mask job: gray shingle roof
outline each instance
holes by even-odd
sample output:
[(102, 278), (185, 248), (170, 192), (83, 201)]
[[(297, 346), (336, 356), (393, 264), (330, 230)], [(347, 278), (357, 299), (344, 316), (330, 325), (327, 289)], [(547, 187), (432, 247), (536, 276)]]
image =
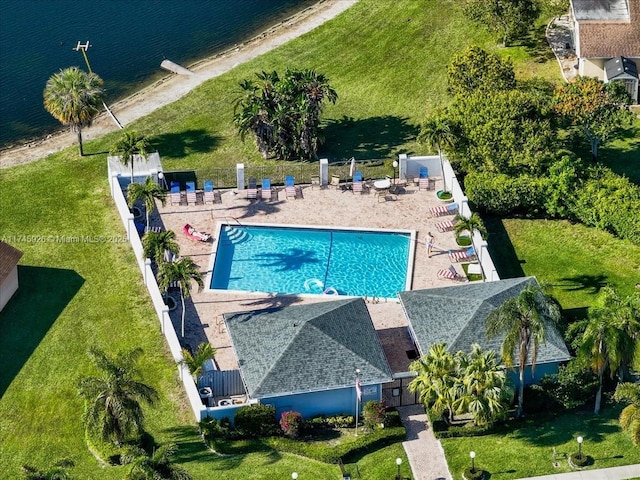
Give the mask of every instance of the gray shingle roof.
[(253, 398), (348, 387), (355, 384), (355, 368), (361, 369), (362, 385), (391, 381), (392, 374), (363, 299), (359, 298), (291, 306), (282, 308), (224, 314), (224, 318), (249, 395)]
[[(485, 335), (485, 320), (489, 314), (508, 299), (518, 295), (528, 284), (537, 283), (534, 277), (525, 277), (497, 281), (423, 290), (400, 292), (399, 297), (411, 327), (415, 334), (421, 353), (425, 353), (432, 344), (446, 342), (449, 351), (454, 352), (461, 350), (468, 351), (473, 343), (478, 343), (486, 350), (490, 349), (500, 352), (503, 336), (488, 341)], [(546, 343), (539, 346), (537, 364), (570, 360), (570, 356), (561, 336), (555, 327), (548, 326), (546, 330)]]

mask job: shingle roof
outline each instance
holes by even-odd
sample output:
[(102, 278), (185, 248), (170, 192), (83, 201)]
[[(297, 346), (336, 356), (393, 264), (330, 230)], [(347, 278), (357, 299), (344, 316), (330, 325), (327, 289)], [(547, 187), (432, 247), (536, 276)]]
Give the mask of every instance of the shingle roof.
[(640, 0), (612, 0), (572, 0), (574, 14), (579, 25), (580, 57), (585, 58), (608, 58), (622, 56), (635, 58), (640, 57)]
[[(400, 292), (399, 296), (422, 353), (426, 352), (432, 344), (446, 342), (449, 351), (454, 352), (461, 350), (468, 351), (473, 343), (479, 343), (485, 351), (490, 349), (500, 352), (503, 336), (488, 340), (485, 335), (485, 320), (489, 314), (510, 298), (516, 296), (528, 285), (536, 282), (534, 276), (497, 281), (423, 290)], [(537, 358), (537, 364), (570, 360), (570, 356), (559, 332), (553, 327), (546, 326), (546, 343), (539, 346)]]
[(0, 284), (4, 281), (13, 269), (18, 263), (23, 254), (21, 251), (10, 245), (0, 240)]
[(392, 374), (363, 299), (359, 298), (285, 307), (281, 308), (224, 314), (224, 318), (248, 393), (253, 398), (348, 387), (354, 385), (356, 368), (360, 368), (362, 384), (373, 384), (391, 381)]

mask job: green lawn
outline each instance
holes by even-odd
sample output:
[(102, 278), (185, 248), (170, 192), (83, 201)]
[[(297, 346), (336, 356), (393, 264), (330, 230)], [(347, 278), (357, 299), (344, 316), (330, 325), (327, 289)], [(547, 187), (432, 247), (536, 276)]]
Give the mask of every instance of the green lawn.
[[(118, 133), (86, 143), (87, 156), (79, 159), (76, 146), (29, 165), (0, 171), (0, 235), (25, 252), (20, 268), (21, 286), (18, 294), (0, 315), (0, 470), (5, 478), (17, 478), (20, 464), (29, 463), (43, 467), (62, 457), (71, 457), (78, 465), (70, 471), (75, 478), (115, 479), (124, 476), (122, 468), (102, 468), (86, 447), (81, 421), (82, 403), (75, 392), (79, 377), (93, 372), (85, 352), (93, 345), (112, 353), (139, 345), (146, 352), (140, 363), (144, 378), (162, 393), (158, 406), (147, 410), (148, 430), (157, 442), (175, 441), (181, 445), (177, 460), (197, 478), (254, 479), (288, 478), (294, 469), (303, 478), (337, 478), (337, 467), (281, 453), (259, 453), (221, 458), (205, 450), (197, 431), (129, 247), (117, 241), (123, 231), (108, 192), (105, 155)], [(398, 152), (427, 153), (414, 142), (423, 115), (446, 103), (445, 70), (451, 55), (471, 43), (493, 48), (491, 38), (464, 21), (454, 1), (361, 0), (353, 9), (309, 34), (199, 87), (181, 100), (133, 124), (139, 132), (152, 136), (166, 170), (231, 166), (240, 161), (250, 164), (263, 163), (251, 143), (241, 144), (230, 121), (238, 81), (260, 70), (311, 67), (328, 76), (341, 99), (325, 113), (327, 143), (322, 153), (330, 158), (393, 158)], [(537, 74), (559, 80), (559, 73), (548, 60), (541, 62), (538, 40), (530, 45), (500, 50), (501, 55), (513, 55), (523, 76)], [(395, 445), (358, 459), (358, 466), (371, 480), (389, 478), (394, 472), (394, 459), (401, 454), (401, 445)], [(621, 266), (612, 261), (594, 273), (591, 259), (580, 258), (584, 267), (558, 269), (558, 276), (601, 275), (614, 279)], [(598, 257), (636, 252), (626, 243), (608, 237), (606, 248), (598, 249)], [(64, 243), (62, 236), (103, 236), (114, 241)], [(599, 234), (588, 230), (574, 238), (594, 243)], [(514, 233), (515, 251), (530, 243), (543, 245), (537, 238), (522, 243)], [(457, 441), (446, 442), (447, 451), (453, 451)], [(530, 264), (535, 265), (534, 256), (523, 252)], [(572, 304), (586, 306), (589, 297)]]

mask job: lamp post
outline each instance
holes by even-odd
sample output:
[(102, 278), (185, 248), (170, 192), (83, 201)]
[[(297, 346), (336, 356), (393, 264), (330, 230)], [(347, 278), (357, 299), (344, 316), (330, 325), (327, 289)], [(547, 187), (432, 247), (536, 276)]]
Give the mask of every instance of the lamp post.
[(398, 458), (400, 457), (396, 458), (397, 470), (396, 480), (401, 480), (401, 470), (400, 472), (402, 462), (402, 458)]
[(471, 472), (474, 473), (475, 471), (475, 459), (476, 453), (473, 451), (470, 452), (471, 464)]
[(392, 164), (393, 168), (393, 184), (397, 183), (396, 182), (396, 169), (397, 169), (399, 164), (398, 163), (395, 159)]
[(583, 438), (582, 436), (578, 436), (577, 438), (578, 446), (578, 457), (581, 457), (581, 446), (583, 442)]
[(298, 476), (297, 472), (293, 472), (291, 475), (291, 477), (293, 480), (297, 480)]
[(159, 180), (159, 183), (162, 188), (166, 190), (166, 183), (164, 179), (164, 174), (161, 170), (157, 175)]
[(358, 434), (358, 427), (359, 405), (361, 393), (360, 378), (360, 369), (357, 367), (355, 371), (356, 375), (355, 387), (356, 391), (356, 399), (355, 432), (355, 436), (359, 435)]

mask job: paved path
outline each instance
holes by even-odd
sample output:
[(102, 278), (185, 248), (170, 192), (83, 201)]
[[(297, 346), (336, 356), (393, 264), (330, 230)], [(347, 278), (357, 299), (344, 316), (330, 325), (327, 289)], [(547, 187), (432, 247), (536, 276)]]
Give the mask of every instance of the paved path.
[(519, 480), (605, 480), (619, 480), (635, 478), (640, 478), (640, 464), (632, 465), (617, 467), (602, 469), (598, 469), (579, 471), (568, 473), (525, 478)]
[(439, 479), (452, 480), (441, 444), (436, 438), (428, 423), (426, 414), (422, 405), (416, 405), (397, 408), (406, 430), (407, 440), (402, 443), (411, 467), (413, 480), (434, 480)]

